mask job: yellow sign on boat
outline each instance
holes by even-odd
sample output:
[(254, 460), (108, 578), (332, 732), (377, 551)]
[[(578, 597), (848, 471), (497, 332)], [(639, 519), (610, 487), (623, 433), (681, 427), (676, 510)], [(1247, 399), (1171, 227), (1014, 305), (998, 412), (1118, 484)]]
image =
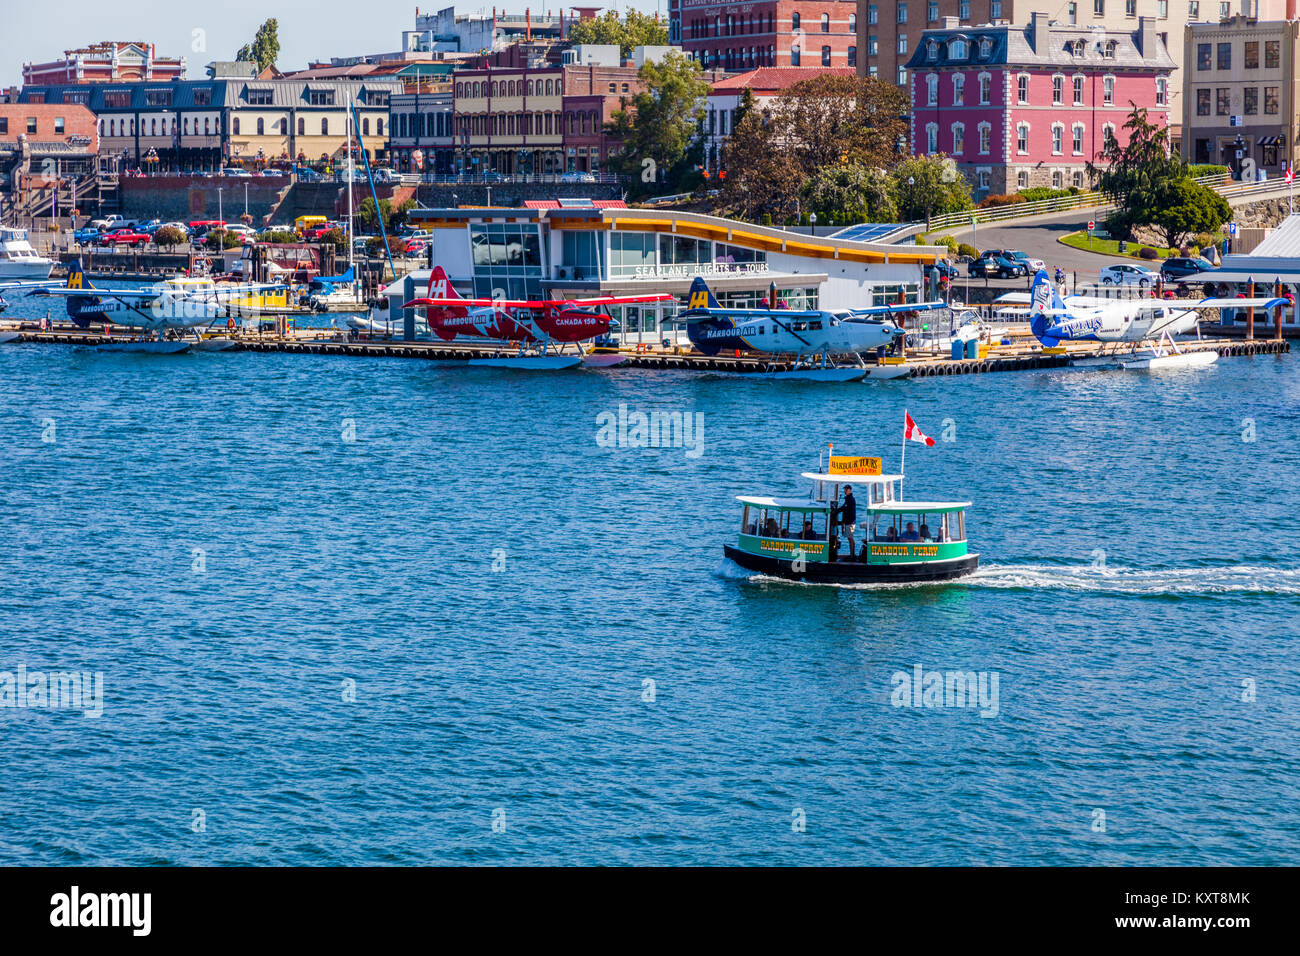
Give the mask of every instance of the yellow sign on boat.
[(831, 455), (828, 473), (835, 475), (882, 475), (882, 459), (877, 457), (832, 456)]

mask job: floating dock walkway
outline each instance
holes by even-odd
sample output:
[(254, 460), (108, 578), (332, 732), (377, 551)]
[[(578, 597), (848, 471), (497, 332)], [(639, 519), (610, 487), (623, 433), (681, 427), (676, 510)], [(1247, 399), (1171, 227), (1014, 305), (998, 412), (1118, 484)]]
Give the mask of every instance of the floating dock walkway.
[[(464, 361), (514, 353), (494, 348), (439, 342), (408, 342), (383, 339), (349, 339), (337, 333), (322, 334), (321, 330), (302, 329), (284, 336), (240, 332), (228, 335), (236, 341), (227, 351), (240, 351), (312, 355), (419, 359), (441, 361)], [(910, 351), (906, 361), (912, 377), (924, 377), (1032, 370), (1068, 366), (1071, 357), (1096, 353), (1096, 343), (1071, 343), (1062, 350), (1044, 352), (1032, 338), (1022, 337), (1020, 341), (991, 347), (986, 357), (977, 359), (954, 359), (925, 352)], [(616, 367), (745, 373), (790, 370), (791, 362), (752, 356), (705, 356), (697, 353), (658, 349), (642, 351), (624, 350), (625, 361)], [(1290, 341), (1273, 339), (1204, 339), (1180, 344), (1185, 352), (1213, 350), (1223, 357), (1290, 353)], [(22, 329), (20, 342), (83, 346), (126, 340), (126, 336), (87, 332), (69, 325), (46, 332)]]

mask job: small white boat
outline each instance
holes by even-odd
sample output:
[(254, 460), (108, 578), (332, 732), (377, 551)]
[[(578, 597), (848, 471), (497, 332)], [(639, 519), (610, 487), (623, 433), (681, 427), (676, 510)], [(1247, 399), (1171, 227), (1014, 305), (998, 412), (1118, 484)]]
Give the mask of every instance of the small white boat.
[(193, 343), (181, 340), (136, 340), (129, 341), (100, 343), (96, 348), (97, 351), (106, 352), (155, 354), (161, 355), (182, 353), (188, 351)]
[(582, 356), (570, 354), (551, 354), (549, 355), (530, 355), (507, 357), (497, 357), (482, 359), (472, 359), (467, 362), (469, 366), (536, 371), (569, 369), (582, 363)]
[(200, 352), (218, 352), (227, 350), (235, 347), (239, 344), (236, 340), (223, 337), (213, 337), (211, 338), (203, 338), (191, 344), (192, 350)]
[(14, 342), (21, 341), (22, 335), (21, 331), (7, 330), (0, 330), (0, 345)]
[(615, 349), (598, 348), (584, 354), (582, 358), (582, 364), (587, 367), (596, 368), (611, 368), (625, 364), (630, 356)]
[(39, 255), (31, 245), (26, 230), (0, 227), (0, 279), (39, 280), (48, 280), (56, 263), (51, 259)]
[(870, 367), (866, 370), (866, 378), (872, 380), (894, 380), (909, 377), (913, 371), (913, 367), (905, 364), (890, 364)]

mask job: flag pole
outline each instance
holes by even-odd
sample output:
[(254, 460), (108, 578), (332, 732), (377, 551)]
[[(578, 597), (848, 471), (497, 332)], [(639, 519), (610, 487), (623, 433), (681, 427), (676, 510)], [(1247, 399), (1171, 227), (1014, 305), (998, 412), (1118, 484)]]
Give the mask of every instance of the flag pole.
[(901, 446), (900, 461), (899, 500), (902, 500), (903, 479), (905, 476), (905, 455), (907, 440), (907, 431), (906, 427), (907, 411), (905, 408), (905, 423), (904, 434)]

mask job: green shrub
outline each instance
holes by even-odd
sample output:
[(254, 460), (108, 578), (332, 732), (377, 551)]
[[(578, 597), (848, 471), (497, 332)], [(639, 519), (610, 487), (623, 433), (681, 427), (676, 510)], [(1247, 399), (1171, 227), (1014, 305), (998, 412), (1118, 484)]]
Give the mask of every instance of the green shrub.
[(1228, 167), (1222, 165), (1212, 164), (1195, 164), (1188, 167), (1188, 176), (1191, 178), (1198, 178), (1211, 175), (1221, 175), (1226, 176), (1229, 171)]
[(957, 247), (957, 256), (968, 256), (972, 258), (978, 258), (978, 252), (973, 245), (965, 243), (960, 243)]
[(1214, 244), (1215, 240), (1214, 236), (1208, 233), (1200, 233), (1195, 236), (1195, 243), (1198, 247), (1203, 248)]
[(187, 235), (175, 226), (163, 226), (157, 230), (154, 236), (154, 242), (161, 247), (173, 247), (187, 243)]
[(959, 254), (959, 245), (955, 237), (948, 235), (941, 235), (934, 238), (931, 244), (945, 247), (953, 254)]
[(772, 226), (773, 222), (772, 217), (770, 213), (764, 213), (761, 220), (761, 224), (765, 226)]
[(264, 233), (259, 237), (259, 241), (267, 243), (280, 244), (289, 244), (298, 242), (299, 238), (293, 231), (287, 230), (276, 230), (270, 232)]
[(1055, 189), (1048, 187), (1032, 187), (1019, 191), (1016, 195), (1022, 197), (1023, 201), (1031, 202), (1065, 197), (1074, 194), (1068, 189)]
[(1138, 254), (1139, 258), (1146, 260), (1154, 260), (1159, 258), (1160, 254), (1156, 249), (1149, 247), (1142, 247)]

